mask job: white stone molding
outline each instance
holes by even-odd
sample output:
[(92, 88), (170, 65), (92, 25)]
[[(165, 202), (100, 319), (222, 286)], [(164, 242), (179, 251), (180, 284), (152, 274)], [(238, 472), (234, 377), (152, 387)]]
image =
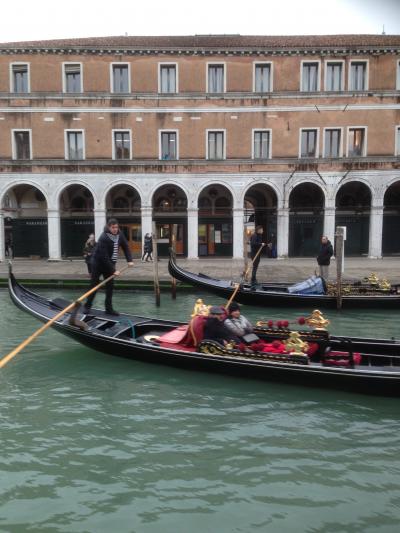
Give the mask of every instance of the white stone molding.
[(47, 211), (48, 233), (48, 243), (49, 261), (61, 261), (61, 234), (60, 217), (60, 213), (59, 209), (48, 208)]
[(234, 208), (233, 211), (233, 259), (242, 259), (244, 254), (244, 242), (243, 238), (244, 224), (244, 211), (243, 207), (239, 208)]
[(193, 207), (187, 209), (187, 219), (188, 223), (187, 230), (188, 248), (187, 255), (188, 259), (198, 259), (198, 208), (191, 208)]
[(100, 208), (95, 208), (93, 211), (94, 217), (95, 233), (95, 237), (97, 241), (103, 231), (106, 224), (106, 210), (104, 206)]
[(4, 212), (0, 210), (0, 262), (3, 262), (5, 259), (5, 239), (4, 218)]
[(277, 214), (277, 252), (278, 258), (284, 258), (288, 257), (289, 231), (289, 208), (278, 207)]

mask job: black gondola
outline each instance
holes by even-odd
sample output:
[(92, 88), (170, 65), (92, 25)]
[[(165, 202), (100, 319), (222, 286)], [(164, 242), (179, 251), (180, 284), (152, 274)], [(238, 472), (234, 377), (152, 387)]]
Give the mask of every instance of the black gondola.
[[(98, 351), (131, 359), (192, 369), (234, 374), (244, 377), (290, 382), (301, 385), (311, 385), (392, 396), (400, 396), (400, 345), (397, 341), (354, 338), (344, 339), (313, 331), (305, 335), (315, 340), (320, 354), (316, 360), (303, 353), (280, 354), (276, 353), (245, 352), (222, 346), (204, 339), (196, 349), (177, 344), (160, 343), (160, 336), (183, 326), (182, 322), (154, 319), (124, 314), (117, 318), (109, 316), (105, 312), (93, 309), (90, 314), (82, 317), (84, 327), (73, 324), (70, 312), (54, 322), (52, 327), (86, 346)], [(19, 284), (10, 270), (9, 281), (9, 292), (12, 300), (19, 308), (44, 322), (50, 320), (70, 303), (60, 298), (49, 300), (28, 290)], [(258, 334), (268, 340), (285, 334), (259, 327)], [(335, 350), (344, 350), (342, 357), (347, 360), (346, 366), (336, 366), (332, 359)], [(361, 364), (354, 364), (355, 351), (361, 351)]]
[[(263, 306), (276, 306), (312, 308), (322, 307), (327, 308), (337, 308), (337, 296), (333, 294), (297, 294), (288, 292), (288, 284), (282, 283), (269, 283), (259, 284), (253, 288), (250, 284), (242, 283), (235, 295), (235, 300), (244, 304)], [(400, 285), (393, 285), (390, 290), (384, 290), (376, 287), (360, 284), (345, 285), (342, 297), (342, 308), (400, 308)], [(171, 277), (208, 291), (227, 299), (234, 293), (237, 284), (232, 281), (216, 279), (201, 273), (197, 274), (187, 271), (177, 265), (175, 255), (171, 252), (168, 266)]]

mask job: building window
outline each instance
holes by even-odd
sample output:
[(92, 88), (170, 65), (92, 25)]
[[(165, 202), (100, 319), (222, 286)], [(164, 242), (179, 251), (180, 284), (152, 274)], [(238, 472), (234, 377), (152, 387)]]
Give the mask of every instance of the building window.
[(255, 64), (254, 77), (254, 91), (261, 93), (272, 92), (271, 63), (266, 64), (260, 63), (262, 64)]
[(159, 72), (159, 93), (177, 93), (177, 70), (176, 65), (172, 64), (167, 65), (161, 64)]
[(112, 93), (130, 93), (130, 82), (129, 69), (129, 65), (125, 64), (112, 64)]
[(130, 131), (113, 131), (113, 159), (120, 160), (127, 160), (131, 159), (131, 138)]
[(81, 160), (85, 158), (84, 149), (84, 144), (83, 131), (66, 131), (66, 159), (71, 160)]
[(224, 131), (209, 131), (207, 139), (207, 159), (216, 160), (225, 159), (225, 148), (224, 135)]
[(29, 81), (29, 64), (11, 64), (11, 79), (12, 81), (11, 92), (18, 93), (26, 93), (30, 92)]
[(309, 158), (309, 157), (313, 158), (317, 157), (317, 129), (302, 129), (301, 132), (301, 150), (300, 157), (303, 158)]
[(396, 129), (395, 147), (395, 154), (396, 156), (400, 156), (400, 127), (399, 125)]
[(253, 159), (268, 159), (270, 156), (270, 131), (254, 131), (253, 146)]
[(343, 62), (327, 62), (326, 67), (326, 76), (325, 91), (343, 91)]
[(324, 134), (324, 147), (323, 156), (327, 158), (337, 158), (341, 156), (341, 129), (325, 129)]
[(397, 69), (396, 86), (397, 90), (400, 90), (400, 61), (398, 61), (397, 64)]
[(31, 160), (31, 144), (30, 131), (23, 130), (19, 131), (13, 130), (13, 159), (24, 160)]
[(177, 132), (171, 131), (164, 131), (160, 133), (160, 159), (165, 160), (174, 160), (178, 159), (177, 134)]
[(207, 89), (209, 93), (223, 93), (225, 90), (224, 67), (224, 65), (208, 65), (208, 89)]
[(302, 65), (301, 87), (301, 91), (306, 92), (314, 92), (319, 90), (319, 62), (303, 62)]
[(71, 64), (63, 64), (64, 70), (64, 81), (63, 79), (64, 87), (64, 93), (82, 93), (82, 85), (81, 64), (77, 63)]
[(352, 61), (350, 65), (349, 90), (354, 91), (362, 91), (367, 90), (368, 86), (367, 85), (367, 63), (365, 62)]
[(365, 155), (366, 151), (365, 132), (365, 128), (349, 128), (348, 133), (348, 157), (360, 157)]

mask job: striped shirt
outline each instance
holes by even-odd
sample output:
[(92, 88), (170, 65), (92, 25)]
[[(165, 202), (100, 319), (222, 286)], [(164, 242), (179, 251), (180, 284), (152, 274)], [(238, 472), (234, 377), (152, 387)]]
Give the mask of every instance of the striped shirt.
[(113, 242), (113, 252), (111, 257), (111, 261), (114, 263), (116, 263), (118, 258), (119, 238), (119, 234), (115, 235), (112, 234), (107, 232), (106, 234)]

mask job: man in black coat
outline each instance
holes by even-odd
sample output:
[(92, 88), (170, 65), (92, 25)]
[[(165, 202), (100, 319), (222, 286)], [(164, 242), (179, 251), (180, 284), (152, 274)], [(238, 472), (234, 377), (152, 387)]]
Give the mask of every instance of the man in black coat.
[(224, 345), (232, 341), (236, 343), (240, 343), (242, 341), (226, 327), (224, 323), (225, 317), (225, 313), (220, 306), (212, 306), (209, 311), (209, 314), (205, 323), (203, 339), (212, 340)]
[(251, 258), (253, 262), (252, 269), (251, 281), (251, 285), (254, 286), (258, 283), (256, 278), (257, 272), (261, 256), (261, 251), (258, 255), (259, 249), (265, 245), (263, 241), (263, 231), (264, 231), (262, 226), (257, 226), (255, 231), (252, 235), (250, 239), (250, 249)]
[(320, 277), (321, 277), (326, 281), (328, 281), (330, 260), (333, 254), (333, 249), (332, 245), (327, 236), (322, 236), (321, 240), (321, 244), (318, 256), (317, 257), (317, 262), (319, 266), (320, 273)]
[[(92, 254), (91, 263), (92, 270), (91, 277), (91, 289), (99, 284), (101, 275), (105, 279), (114, 274), (117, 276), (121, 273), (116, 269), (116, 264), (118, 256), (119, 247), (122, 247), (129, 266), (133, 266), (132, 257), (127, 240), (124, 235), (119, 229), (118, 221), (112, 218), (108, 221), (103, 233), (101, 235)], [(106, 291), (105, 304), (105, 309), (108, 314), (117, 316), (120, 314), (114, 310), (112, 305), (113, 287), (114, 277), (104, 285)], [(96, 292), (88, 296), (83, 312), (88, 313), (95, 298)]]

